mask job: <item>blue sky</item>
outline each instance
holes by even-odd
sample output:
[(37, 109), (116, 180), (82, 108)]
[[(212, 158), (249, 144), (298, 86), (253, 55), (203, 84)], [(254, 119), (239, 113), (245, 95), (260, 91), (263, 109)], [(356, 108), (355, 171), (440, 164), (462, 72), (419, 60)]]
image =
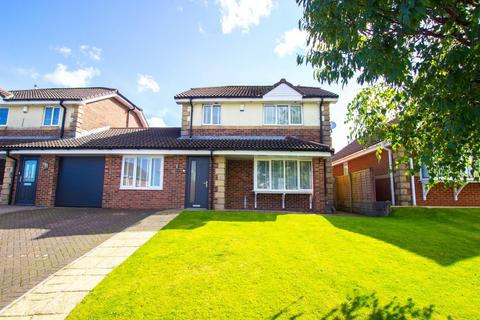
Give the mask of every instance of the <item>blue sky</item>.
[(234, 84), (273, 84), (283, 77), (294, 84), (321, 86), (340, 95), (339, 102), (332, 107), (332, 120), (338, 124), (333, 131), (334, 148), (338, 149), (346, 144), (348, 132), (344, 120), (347, 105), (359, 90), (359, 86), (353, 82), (347, 86), (320, 84), (313, 78), (313, 68), (296, 65), (296, 53), (302, 51), (304, 35), (296, 29), (301, 12), (293, 0), (245, 0), (125, 1), (121, 0), (83, 1), (4, 1), (1, 8), (8, 8), (8, 13), (3, 15), (0, 21), (0, 30), (2, 34), (2, 46), (0, 50), (0, 87), (11, 89), (31, 88), (36, 84), (41, 87), (84, 86), (100, 86), (115, 87), (144, 110), (152, 125), (180, 126), (180, 110), (173, 100), (174, 95), (191, 87)]

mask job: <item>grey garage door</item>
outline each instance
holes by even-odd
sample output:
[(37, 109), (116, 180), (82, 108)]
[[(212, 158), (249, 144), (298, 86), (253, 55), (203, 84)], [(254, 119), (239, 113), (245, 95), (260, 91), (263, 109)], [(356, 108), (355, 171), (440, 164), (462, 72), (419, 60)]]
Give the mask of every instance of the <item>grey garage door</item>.
[(57, 183), (56, 202), (56, 206), (79, 207), (102, 207), (102, 200), (104, 177), (104, 157), (64, 157), (60, 159), (58, 179)]

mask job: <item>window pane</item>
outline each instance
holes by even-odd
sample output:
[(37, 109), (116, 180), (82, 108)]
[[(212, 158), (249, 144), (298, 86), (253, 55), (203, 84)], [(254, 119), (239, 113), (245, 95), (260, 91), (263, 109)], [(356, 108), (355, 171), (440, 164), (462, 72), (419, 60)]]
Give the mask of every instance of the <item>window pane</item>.
[(269, 161), (257, 161), (257, 189), (269, 189)]
[(278, 106), (277, 107), (277, 123), (280, 124), (288, 124), (288, 106), (280, 105)]
[(282, 160), (272, 160), (272, 189), (275, 190), (283, 190), (284, 188), (284, 161)]
[(44, 117), (44, 125), (51, 125), (52, 113), (52, 109), (51, 107), (47, 107), (45, 108)]
[(0, 125), (5, 125), (7, 124), (8, 114), (8, 110), (10, 109), (4, 108), (2, 109), (0, 109)]
[(153, 158), (151, 164), (151, 177), (150, 186), (153, 187), (160, 187), (161, 175), (161, 161), (163, 161), (159, 158)]
[(421, 169), (421, 174), (423, 179), (428, 179), (429, 177), (428, 169), (424, 166), (422, 166)]
[(52, 125), (58, 125), (59, 119), (59, 114), (60, 108), (54, 108), (53, 110), (53, 114)]
[(275, 116), (276, 108), (273, 106), (265, 106), (264, 109), (264, 124), (275, 124)]
[(27, 183), (31, 183), (35, 182), (36, 178), (37, 162), (37, 160), (26, 160), (24, 164), (23, 182)]
[(286, 162), (285, 160), (285, 165), (286, 185), (286, 189), (289, 190), (297, 190), (298, 188), (298, 180), (297, 161), (295, 160), (287, 160)]
[(312, 189), (311, 182), (311, 177), (312, 173), (311, 162), (309, 161), (300, 161), (300, 189)]
[(211, 124), (211, 106), (204, 106), (203, 109), (203, 123), (206, 124)]
[(122, 185), (125, 186), (129, 186), (129, 187), (134, 185), (133, 177), (134, 171), (134, 165), (135, 159), (133, 158), (124, 158), (124, 167)]
[(302, 122), (302, 110), (301, 106), (292, 106), (290, 107), (291, 119), (291, 124), (301, 124)]
[(149, 164), (149, 158), (143, 158), (139, 157), (138, 159), (137, 157), (136, 177), (136, 186), (139, 187), (147, 187), (148, 176)]
[(220, 124), (220, 106), (218, 105), (216, 105), (212, 107), (212, 124)]

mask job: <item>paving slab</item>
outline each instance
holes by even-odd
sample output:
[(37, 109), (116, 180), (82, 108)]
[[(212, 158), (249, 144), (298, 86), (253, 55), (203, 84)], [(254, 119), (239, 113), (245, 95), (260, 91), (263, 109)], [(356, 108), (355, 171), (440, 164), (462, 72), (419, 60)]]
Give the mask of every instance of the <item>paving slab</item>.
[(145, 217), (134, 225), (119, 232), (52, 275), (15, 301), (0, 311), (0, 320), (11, 319), (26, 319), (30, 320), (53, 319), (65, 319), (71, 311), (107, 274), (124, 261), (155, 234), (179, 214), (178, 209), (154, 213)]

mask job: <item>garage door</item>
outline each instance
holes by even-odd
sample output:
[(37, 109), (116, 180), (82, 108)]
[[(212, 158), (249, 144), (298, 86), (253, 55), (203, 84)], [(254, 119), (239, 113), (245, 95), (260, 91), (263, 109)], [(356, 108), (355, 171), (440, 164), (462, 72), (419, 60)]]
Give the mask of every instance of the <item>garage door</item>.
[(104, 157), (65, 157), (60, 159), (59, 173), (58, 176), (56, 198), (56, 206), (91, 207), (102, 207), (102, 200), (104, 172)]

